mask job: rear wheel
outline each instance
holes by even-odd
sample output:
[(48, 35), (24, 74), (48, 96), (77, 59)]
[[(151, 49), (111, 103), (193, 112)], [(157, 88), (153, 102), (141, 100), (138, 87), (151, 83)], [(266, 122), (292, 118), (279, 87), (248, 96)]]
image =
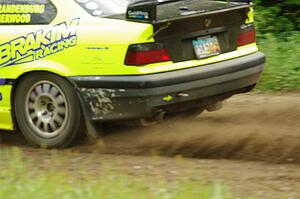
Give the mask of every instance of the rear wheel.
[(18, 84), (15, 95), (15, 113), (18, 126), (22, 133), (24, 135), (28, 142), (35, 146), (50, 148), (64, 148), (70, 146), (82, 132), (82, 122), (83, 120), (79, 103), (78, 104), (77, 96), (73, 87), (68, 81), (58, 76), (46, 73), (35, 73), (22, 79), (20, 83)]

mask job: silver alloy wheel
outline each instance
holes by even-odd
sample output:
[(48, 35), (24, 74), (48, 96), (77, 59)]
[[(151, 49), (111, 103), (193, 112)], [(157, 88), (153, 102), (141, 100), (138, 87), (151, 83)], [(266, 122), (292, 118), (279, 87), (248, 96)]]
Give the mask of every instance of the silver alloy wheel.
[(61, 134), (65, 127), (67, 122), (68, 116), (68, 111), (69, 107), (66, 101), (66, 98), (61, 89), (55, 84), (51, 82), (47, 81), (39, 81), (31, 87), (26, 97), (26, 115), (29, 122), (31, 126), (37, 134), (43, 138), (53, 138)]

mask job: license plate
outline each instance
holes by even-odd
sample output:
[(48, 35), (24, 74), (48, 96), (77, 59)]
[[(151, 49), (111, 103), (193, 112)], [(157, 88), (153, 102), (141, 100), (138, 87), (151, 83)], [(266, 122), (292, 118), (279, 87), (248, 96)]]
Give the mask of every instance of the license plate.
[(220, 54), (221, 52), (220, 46), (218, 40), (216, 36), (207, 36), (203, 37), (200, 37), (194, 40), (193, 39), (193, 44), (194, 50), (198, 59), (201, 59), (209, 57)]

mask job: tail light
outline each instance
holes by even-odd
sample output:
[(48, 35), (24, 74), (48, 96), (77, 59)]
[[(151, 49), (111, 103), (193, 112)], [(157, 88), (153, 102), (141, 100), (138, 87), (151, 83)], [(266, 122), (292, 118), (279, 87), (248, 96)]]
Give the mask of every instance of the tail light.
[(128, 50), (125, 62), (126, 65), (129, 65), (140, 66), (155, 63), (161, 62), (170, 61), (170, 56), (168, 50), (164, 48), (163, 44), (157, 43), (148, 43), (144, 44), (135, 44), (130, 46)]
[(242, 46), (253, 43), (257, 42), (256, 41), (256, 33), (254, 24), (249, 24), (245, 25), (242, 25), (241, 28), (238, 38), (238, 45), (239, 47)]

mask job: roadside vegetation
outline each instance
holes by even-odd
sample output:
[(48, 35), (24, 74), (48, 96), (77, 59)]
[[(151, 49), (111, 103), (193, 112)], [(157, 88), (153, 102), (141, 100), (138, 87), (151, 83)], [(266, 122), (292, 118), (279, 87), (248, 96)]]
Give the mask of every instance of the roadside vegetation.
[(260, 50), (266, 54), (267, 60), (266, 68), (259, 85), (257, 89), (264, 91), (296, 91), (300, 89), (300, 14), (300, 0), (255, 0), (255, 13), (258, 43)]
[(287, 35), (283, 38), (275, 36), (271, 34), (265, 35), (265, 38), (261, 38), (258, 42), (260, 50), (265, 53), (267, 58), (267, 62), (266, 67), (261, 79), (258, 89), (264, 91), (293, 91), (300, 90), (300, 32), (290, 32), (290, 35)]
[[(37, 160), (31, 160), (23, 154), (21, 150), (16, 148), (11, 151), (0, 151), (1, 158), (1, 162), (6, 164), (0, 164), (0, 198), (11, 199), (30, 199), (34, 198), (47, 199), (54, 199), (58, 198), (63, 199), (94, 199), (98, 198), (105, 199), (175, 199), (193, 199), (197, 198), (206, 199), (233, 199), (234, 197), (229, 193), (219, 184), (214, 184), (208, 185), (201, 183), (200, 174), (192, 179), (184, 178), (186, 179), (170, 180), (166, 179), (163, 175), (154, 176), (135, 173), (129, 173), (116, 171), (112, 165), (103, 165), (96, 169), (101, 171), (101, 174), (90, 171), (86, 171), (87, 175), (83, 175), (79, 170), (72, 171), (64, 162), (67, 158), (62, 159), (54, 153), (47, 157), (50, 164), (46, 165), (41, 164), (45, 159), (44, 155)], [(7, 154), (10, 154), (8, 158)]]

